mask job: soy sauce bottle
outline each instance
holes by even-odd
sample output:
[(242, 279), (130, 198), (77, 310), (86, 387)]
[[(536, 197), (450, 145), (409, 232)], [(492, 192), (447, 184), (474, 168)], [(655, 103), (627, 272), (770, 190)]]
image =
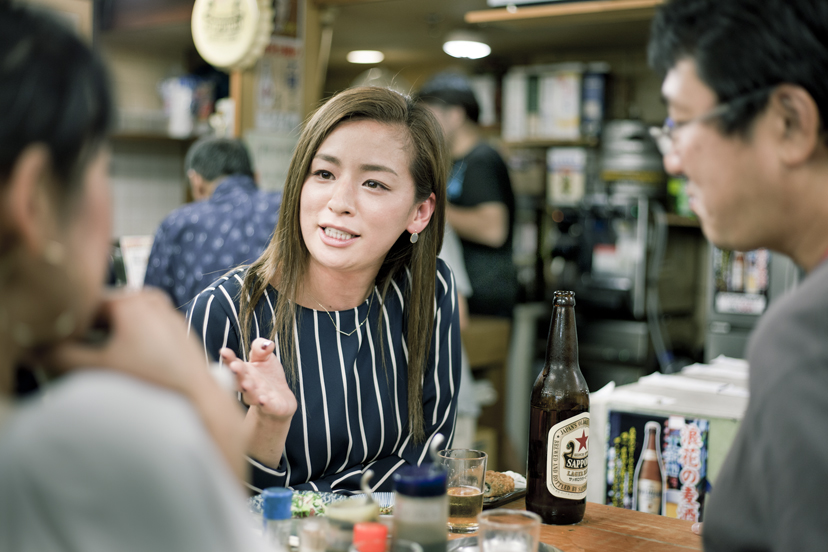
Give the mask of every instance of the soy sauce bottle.
[(579, 366), (574, 292), (557, 290), (554, 295), (553, 313), (549, 333), (545, 364), (534, 385), (531, 396), (531, 405), (526, 506), (528, 510), (540, 515), (544, 523), (560, 525), (577, 523), (582, 520), (585, 512), (589, 443), (589, 392)]

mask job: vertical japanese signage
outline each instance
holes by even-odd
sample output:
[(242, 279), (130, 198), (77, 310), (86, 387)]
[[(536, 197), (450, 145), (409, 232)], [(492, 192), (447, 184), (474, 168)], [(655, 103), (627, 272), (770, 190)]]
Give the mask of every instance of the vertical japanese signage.
[(252, 153), (257, 170), (259, 182), (263, 189), (282, 190), (294, 148), (301, 130), (303, 107), (303, 72), (304, 42), (302, 34), (302, 3), (297, 0), (273, 0), (273, 32), (263, 54), (254, 69), (253, 116), (254, 128), (247, 131), (244, 135)]
[(707, 420), (674, 416), (662, 416), (610, 411), (609, 416), (610, 425), (607, 452), (607, 493), (605, 499), (606, 504), (633, 509), (634, 471), (642, 452), (645, 425), (649, 422), (657, 422), (662, 428), (659, 444), (665, 473), (664, 505), (663, 514), (668, 517), (696, 521), (701, 521), (706, 487), (707, 453), (709, 424)]

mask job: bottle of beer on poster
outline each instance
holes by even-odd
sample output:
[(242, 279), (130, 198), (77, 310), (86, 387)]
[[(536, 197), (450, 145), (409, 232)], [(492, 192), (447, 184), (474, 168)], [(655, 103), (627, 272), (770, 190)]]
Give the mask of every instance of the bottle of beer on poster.
[(645, 427), (645, 439), (641, 454), (634, 474), (635, 504), (634, 508), (639, 511), (656, 514), (661, 514), (663, 487), (663, 470), (659, 442), (659, 431), (660, 427), (657, 422), (648, 422)]
[(526, 501), (527, 509), (540, 515), (544, 523), (560, 525), (581, 522), (585, 512), (589, 443), (589, 392), (578, 362), (578, 343), (574, 308), (575, 304), (574, 291), (556, 291), (544, 367), (532, 389)]

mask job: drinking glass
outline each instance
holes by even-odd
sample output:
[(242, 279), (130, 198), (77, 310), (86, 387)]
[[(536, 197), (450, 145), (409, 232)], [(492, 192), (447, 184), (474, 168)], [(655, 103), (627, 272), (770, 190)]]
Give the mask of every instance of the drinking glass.
[(482, 513), (478, 516), (479, 526), (478, 542), (480, 547), (480, 552), (537, 552), (538, 548), (541, 517), (534, 513), (526, 511), (503, 509), (493, 509)]
[(448, 530), (453, 533), (469, 533), (477, 531), (478, 527), (477, 515), (482, 511), (485, 476), (487, 463), (487, 454), (482, 451), (467, 449), (447, 449), (439, 452), (440, 463), (447, 469), (447, 490), (449, 505)]
[(352, 543), (354, 524), (361, 522), (375, 522), (379, 520), (379, 507), (374, 501), (363, 495), (329, 503), (325, 511), (328, 523), (327, 546), (326, 550), (333, 552), (347, 552)]
[(386, 552), (423, 552), (422, 546), (417, 543), (400, 539), (394, 539), (389, 535), (383, 542), (373, 542), (369, 541), (359, 544), (355, 544), (350, 547), (349, 552), (372, 552), (378, 550), (382, 550)]

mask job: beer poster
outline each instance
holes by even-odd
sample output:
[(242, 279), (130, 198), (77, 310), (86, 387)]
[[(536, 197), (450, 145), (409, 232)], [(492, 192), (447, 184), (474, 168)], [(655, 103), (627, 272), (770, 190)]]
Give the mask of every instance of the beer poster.
[[(625, 508), (651, 512), (675, 518), (702, 522), (706, 483), (709, 420), (676, 416), (663, 416), (609, 411), (609, 440), (607, 446), (607, 483), (606, 504)], [(648, 436), (657, 436), (652, 446), (646, 443)]]

